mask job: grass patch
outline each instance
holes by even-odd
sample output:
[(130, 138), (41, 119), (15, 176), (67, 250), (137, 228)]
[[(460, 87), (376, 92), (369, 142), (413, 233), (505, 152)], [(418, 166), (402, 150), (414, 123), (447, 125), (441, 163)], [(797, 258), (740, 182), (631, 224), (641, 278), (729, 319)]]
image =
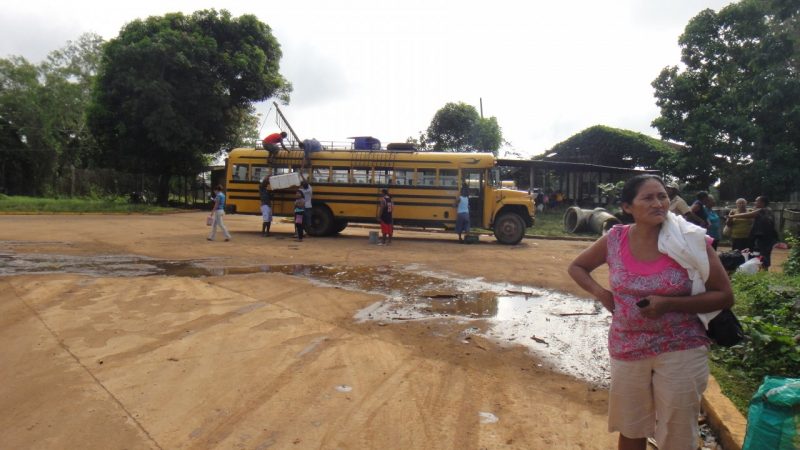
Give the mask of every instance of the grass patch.
[(125, 198), (102, 199), (80, 198), (52, 198), (0, 195), (0, 212), (19, 213), (160, 213), (174, 211), (176, 209), (144, 204), (130, 204)]
[(746, 418), (751, 398), (762, 382), (745, 377), (742, 371), (731, 370), (724, 365), (716, 362), (712, 358), (709, 363), (711, 373), (717, 381), (723, 393)]

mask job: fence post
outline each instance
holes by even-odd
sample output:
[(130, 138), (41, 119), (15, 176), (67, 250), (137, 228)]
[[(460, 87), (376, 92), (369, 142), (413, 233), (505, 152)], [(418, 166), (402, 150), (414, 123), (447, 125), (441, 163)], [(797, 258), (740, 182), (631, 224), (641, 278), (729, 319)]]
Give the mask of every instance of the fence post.
[(70, 184), (70, 197), (74, 197), (75, 193), (75, 166), (72, 164), (70, 164), (71, 179)]

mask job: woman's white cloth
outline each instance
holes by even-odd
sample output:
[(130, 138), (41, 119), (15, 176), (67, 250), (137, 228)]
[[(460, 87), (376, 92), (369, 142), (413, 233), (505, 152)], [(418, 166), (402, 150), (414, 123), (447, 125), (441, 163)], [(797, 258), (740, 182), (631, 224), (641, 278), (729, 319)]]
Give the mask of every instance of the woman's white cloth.
[[(705, 284), (709, 276), (710, 268), (706, 246), (706, 230), (687, 221), (682, 217), (668, 212), (666, 218), (661, 227), (658, 240), (658, 248), (660, 252), (666, 254), (687, 270), (688, 275), (692, 282), (692, 296), (706, 291)], [(697, 313), (706, 329), (708, 328), (708, 322), (714, 318), (721, 311), (719, 310), (707, 313)]]

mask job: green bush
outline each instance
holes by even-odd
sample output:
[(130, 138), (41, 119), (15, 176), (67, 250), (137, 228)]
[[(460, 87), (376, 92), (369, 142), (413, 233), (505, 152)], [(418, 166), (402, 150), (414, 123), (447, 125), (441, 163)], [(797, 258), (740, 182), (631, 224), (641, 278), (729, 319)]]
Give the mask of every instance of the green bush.
[(743, 412), (746, 408), (747, 402), (766, 375), (796, 377), (800, 370), (800, 299), (800, 276), (763, 272), (753, 275), (737, 274), (731, 279), (736, 299), (734, 309), (742, 324), (746, 336), (742, 344), (729, 348), (715, 347), (710, 357), (720, 370), (714, 371), (725, 391)]
[(786, 261), (783, 265), (783, 270), (785, 274), (793, 276), (800, 275), (800, 237), (788, 235), (785, 240), (790, 247), (790, 251)]

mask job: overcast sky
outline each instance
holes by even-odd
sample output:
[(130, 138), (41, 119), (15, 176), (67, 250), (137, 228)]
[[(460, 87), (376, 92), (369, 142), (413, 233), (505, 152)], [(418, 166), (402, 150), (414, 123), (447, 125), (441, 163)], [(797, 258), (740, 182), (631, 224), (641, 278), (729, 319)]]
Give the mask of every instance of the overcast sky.
[[(373, 135), (385, 143), (401, 141), (426, 129), (436, 111), (447, 103), (463, 101), (478, 107), (482, 97), (484, 116), (495, 116), (512, 148), (526, 157), (540, 153), (585, 128), (598, 124), (635, 130), (658, 138), (650, 123), (658, 114), (650, 84), (664, 66), (678, 64), (680, 55), (677, 40), (689, 19), (707, 7), (718, 10), (731, 0), (571, 0), (552, 2), (407, 0), (397, 1), (353, 0), (317, 1), (142, 0), (126, 2), (75, 0), (0, 0), (0, 58), (19, 54), (37, 63), (49, 52), (87, 32), (96, 32), (106, 39), (116, 37), (122, 25), (135, 19), (179, 11), (187, 13), (206, 8), (227, 9), (234, 15), (253, 14), (271, 27), (282, 47), (281, 73), (295, 85), (290, 104), (281, 108), (301, 138), (343, 141), (349, 136)], [(262, 130), (262, 137), (275, 129), (273, 112)]]

